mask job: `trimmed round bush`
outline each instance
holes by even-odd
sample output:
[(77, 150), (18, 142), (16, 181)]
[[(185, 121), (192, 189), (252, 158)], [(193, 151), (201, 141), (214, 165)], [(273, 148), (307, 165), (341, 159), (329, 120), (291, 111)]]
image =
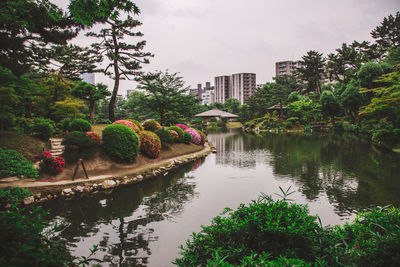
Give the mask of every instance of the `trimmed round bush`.
[(99, 151), (100, 137), (93, 132), (87, 132), (87, 133), (79, 131), (74, 131), (69, 133), (62, 143), (65, 145), (65, 149), (64, 156), (68, 161), (73, 162), (80, 158), (85, 159), (92, 157), (95, 153)]
[(183, 130), (185, 130), (189, 128), (187, 125), (183, 124), (177, 124), (175, 125)]
[(113, 124), (119, 124), (124, 125), (128, 127), (134, 131), (136, 131), (134, 132), (138, 135), (139, 139), (141, 135), (141, 131), (137, 126), (137, 125), (130, 121), (126, 120), (118, 120), (111, 124), (115, 125)]
[(174, 138), (169, 131), (164, 127), (161, 128), (155, 131), (156, 135), (157, 134), (161, 141), (162, 145), (169, 144), (173, 144), (174, 142)]
[(142, 125), (144, 129), (144, 130), (149, 131), (155, 132), (157, 129), (161, 128), (161, 126), (157, 121), (153, 120), (149, 119), (151, 120), (147, 120), (142, 123)]
[(171, 130), (176, 131), (179, 136), (179, 138), (178, 142), (183, 143), (184, 141), (184, 132), (180, 127), (176, 126), (170, 126), (170, 127), (166, 129)]
[(193, 128), (189, 128), (184, 131), (190, 134), (191, 134), (192, 138), (192, 142), (197, 145), (200, 145), (201, 143), (201, 137), (199, 133), (194, 129)]
[(191, 134), (187, 132), (184, 132), (184, 142), (185, 144), (189, 144), (193, 142), (192, 141), (193, 139)]
[(72, 131), (77, 131), (86, 132), (91, 130), (91, 125), (87, 120), (81, 119), (75, 119), (71, 121), (69, 129), (72, 133)]
[(29, 130), (30, 135), (37, 137), (45, 141), (49, 139), (55, 132), (55, 122), (49, 119), (39, 118), (35, 118), (32, 122), (32, 123)]
[(119, 124), (113, 124), (115, 125), (110, 125), (104, 128), (102, 133), (103, 141), (103, 146), (106, 153), (114, 160), (120, 162), (133, 162), (135, 158), (139, 153), (140, 144), (140, 140), (137, 134), (133, 130), (126, 126)]
[(135, 124), (139, 129), (141, 131), (145, 130), (144, 129), (142, 125), (139, 121), (132, 119), (126, 119), (126, 120), (131, 122)]
[(38, 178), (38, 171), (34, 168), (32, 163), (25, 159), (23, 155), (18, 152), (14, 150), (8, 150), (0, 149), (0, 178), (14, 176), (19, 176), (23, 175), (30, 178)]
[(154, 132), (148, 131), (144, 131), (142, 132), (140, 150), (142, 154), (151, 158), (157, 158), (161, 149), (161, 143), (160, 139)]
[(177, 132), (173, 130), (168, 130), (170, 134), (173, 138), (175, 143), (179, 142), (179, 136)]

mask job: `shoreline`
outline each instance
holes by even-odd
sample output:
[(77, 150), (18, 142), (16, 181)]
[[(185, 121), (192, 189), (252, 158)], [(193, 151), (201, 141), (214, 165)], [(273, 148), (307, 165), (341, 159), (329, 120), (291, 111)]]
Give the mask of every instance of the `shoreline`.
[[(83, 197), (90, 196), (91, 193), (96, 193), (100, 191), (112, 189), (122, 186), (138, 183), (161, 175), (165, 176), (170, 171), (183, 165), (205, 157), (209, 154), (215, 152), (215, 148), (210, 143), (206, 143), (201, 150), (190, 153), (163, 159), (157, 162), (148, 163), (138, 167), (137, 166), (118, 173), (117, 175), (110, 174), (93, 176), (88, 179), (84, 178), (78, 178), (74, 180), (64, 180), (51, 182), (45, 181), (44, 182), (32, 179), (16, 180), (12, 180), (8, 178), (3, 179), (0, 183), (0, 188), (13, 187), (18, 187), (30, 189), (33, 195), (24, 199), (21, 203), (25, 205), (29, 205), (60, 198), (69, 199), (82, 196)], [(11, 204), (6, 204), (5, 208), (11, 207)]]

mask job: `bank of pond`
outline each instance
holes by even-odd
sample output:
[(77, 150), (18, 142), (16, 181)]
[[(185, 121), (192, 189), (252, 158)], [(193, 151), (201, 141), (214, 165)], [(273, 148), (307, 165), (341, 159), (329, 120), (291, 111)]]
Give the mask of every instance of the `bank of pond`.
[[(100, 192), (85, 198), (44, 202), (40, 207), (51, 212), (42, 217), (48, 225), (47, 230), (57, 225), (58, 231), (52, 235), (67, 248), (68, 258), (59, 257), (60, 265), (83, 261), (94, 265), (98, 260), (100, 265), (168, 266), (175, 264), (181, 266), (308, 266), (312, 265), (325, 266), (395, 266), (399, 260), (400, 225), (399, 210), (400, 203), (399, 154), (374, 148), (370, 144), (350, 135), (314, 134), (294, 134), (254, 135), (228, 129), (223, 132), (209, 132), (208, 137), (218, 152), (185, 164), (164, 175), (135, 184)], [(20, 219), (10, 213), (27, 213), (10, 209), (6, 218)], [(42, 260), (40, 255), (33, 254), (36, 259), (28, 258), (33, 262)], [(23, 259), (18, 254), (14, 254), (14, 258)]]

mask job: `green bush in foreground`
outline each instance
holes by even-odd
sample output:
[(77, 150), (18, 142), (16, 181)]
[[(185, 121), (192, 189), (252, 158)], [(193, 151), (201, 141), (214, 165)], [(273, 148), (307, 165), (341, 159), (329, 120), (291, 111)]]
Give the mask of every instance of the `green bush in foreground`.
[(30, 126), (29, 131), (30, 135), (37, 137), (45, 141), (47, 141), (55, 132), (55, 124), (52, 120), (48, 119), (40, 118), (35, 118)]
[(64, 156), (68, 161), (73, 162), (77, 161), (79, 158), (86, 159), (92, 157), (95, 153), (99, 151), (99, 147), (98, 143), (89, 136), (88, 133), (79, 131), (73, 131), (68, 134), (62, 143), (65, 145), (65, 151)]
[(306, 205), (291, 204), (284, 200), (274, 201), (268, 196), (263, 196), (247, 205), (241, 204), (238, 209), (227, 215), (228, 209), (220, 216), (213, 219), (210, 226), (203, 226), (200, 233), (193, 233), (192, 239), (187, 241), (185, 246), (181, 246), (181, 258), (176, 259), (174, 263), (180, 266), (396, 266), (400, 260), (400, 211), (396, 208), (376, 208), (367, 212), (360, 213), (352, 224), (346, 224), (342, 227), (321, 227), (316, 221), (316, 216), (309, 216)]
[(34, 168), (32, 163), (26, 160), (21, 154), (14, 150), (8, 150), (0, 149), (0, 178), (4, 177), (15, 176), (19, 176), (23, 175), (30, 178), (38, 178), (38, 171)]
[(0, 202), (7, 203), (15, 203), (20, 202), (27, 197), (31, 196), (33, 194), (32, 193), (29, 189), (25, 188), (15, 187), (12, 187), (8, 188), (4, 188), (0, 189)]
[(162, 145), (169, 144), (173, 144), (174, 142), (174, 138), (168, 130), (164, 127), (161, 128), (156, 130), (155, 133), (156, 134), (157, 134), (161, 141)]
[(103, 145), (106, 152), (111, 158), (119, 162), (133, 162), (135, 158), (139, 153), (140, 145), (140, 141), (138, 136), (133, 130), (126, 126), (118, 124), (114, 124), (116, 125), (111, 125), (104, 128), (102, 133), (103, 141)]

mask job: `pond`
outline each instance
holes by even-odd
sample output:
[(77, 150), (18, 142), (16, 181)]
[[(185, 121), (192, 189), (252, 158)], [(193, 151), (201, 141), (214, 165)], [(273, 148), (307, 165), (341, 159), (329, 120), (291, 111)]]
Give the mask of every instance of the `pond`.
[(158, 177), (143, 183), (120, 188), (108, 193), (100, 193), (90, 197), (68, 201), (57, 201), (43, 205), (51, 210), (50, 221), (63, 225), (63, 230), (59, 232), (59, 237), (66, 242), (74, 256), (88, 256), (93, 245), (98, 245), (101, 250), (93, 257), (104, 261), (103, 266), (172, 266), (171, 261), (179, 256), (179, 247), (194, 232), (201, 231), (201, 225), (208, 225), (211, 219), (221, 213), (225, 207), (237, 208), (240, 203), (247, 203), (258, 198), (261, 193), (271, 195), (276, 199), (280, 198), (280, 188), (293, 192), (288, 198), (303, 204), (308, 204), (311, 214), (318, 215), (324, 225), (343, 224), (354, 219), (357, 212), (371, 206), (392, 204), (400, 207), (400, 155), (393, 153), (379, 150), (353, 136), (324, 134), (302, 135), (289, 134), (281, 135), (257, 136), (231, 130), (224, 133), (215, 133), (207, 135), (217, 149), (217, 153), (196, 162), (188, 164), (162, 177)]

